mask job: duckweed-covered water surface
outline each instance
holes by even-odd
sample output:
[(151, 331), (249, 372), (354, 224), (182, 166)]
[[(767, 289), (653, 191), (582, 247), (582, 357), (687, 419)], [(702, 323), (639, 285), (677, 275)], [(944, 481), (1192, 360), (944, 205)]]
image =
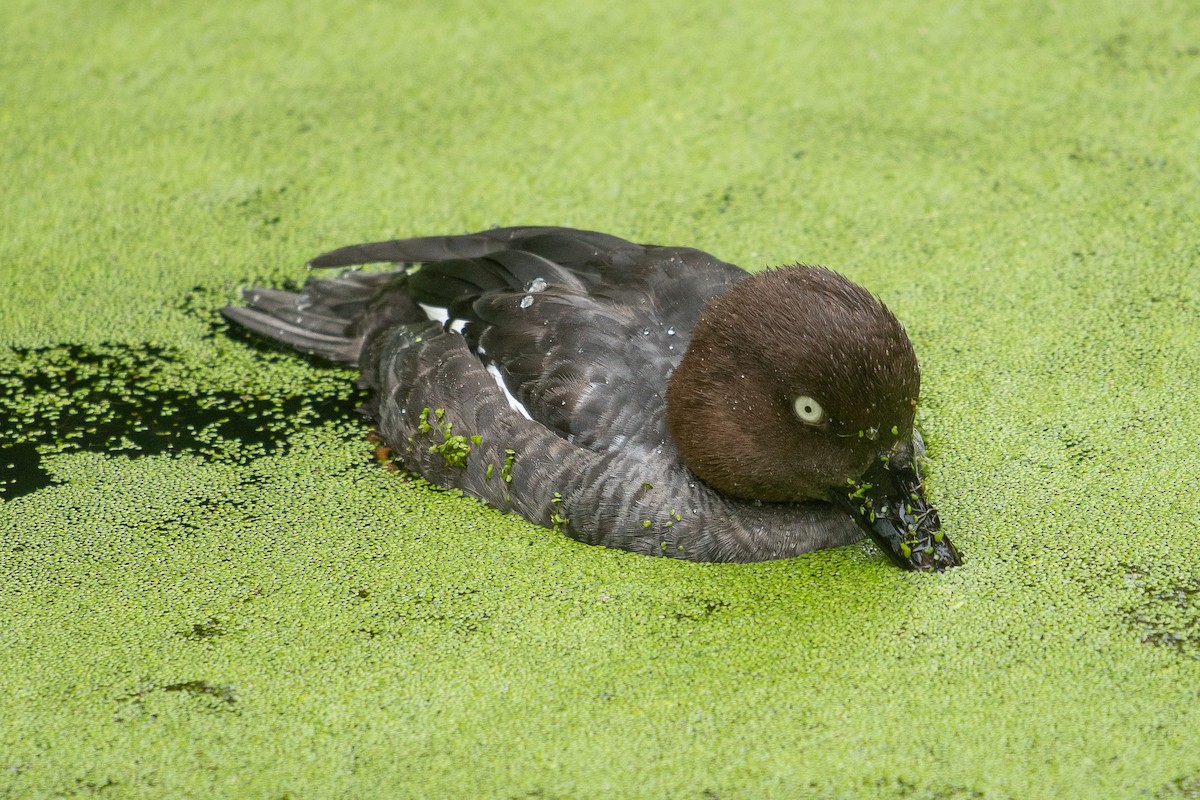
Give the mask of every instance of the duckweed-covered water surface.
[(247, 458), (288, 451), (288, 435), (303, 427), (326, 421), (351, 423), (364, 396), (348, 380), (338, 389), (312, 387), (303, 395), (252, 395), (225, 390), (182, 388), (177, 378), (172, 386), (172, 371), (190, 372), (176, 349), (160, 345), (135, 346), (105, 343), (94, 346), (68, 345), (13, 349), (0, 363), (0, 428), (6, 433), (0, 452), (0, 498), (15, 498), (52, 484), (52, 477), (42, 466), (42, 456), (58, 453), (89, 452), (139, 457), (167, 452), (177, 454), (196, 453), (208, 458), (244, 463)]
[[(1200, 162), (1200, 13), (1191, 2), (813, 4), (361, 3), (47, 4), (2, 4), (0, 320), (0, 797), (791, 798), (1148, 798), (1200, 798), (1200, 492), (1194, 376), (1200, 373), (1200, 219), (1195, 212)], [(308, 257), (351, 242), (515, 224), (562, 224), (701, 249), (750, 268), (800, 261), (830, 265), (879, 295), (905, 325), (921, 361), (928, 496), (968, 563), (936, 575), (901, 572), (868, 544), (756, 565), (703, 565), (592, 548), (377, 465), (351, 371), (325, 367), (230, 334), (217, 315), (245, 286), (302, 283)], [(429, 443), (454, 460), (474, 432), (438, 429)], [(507, 480), (522, 453), (494, 464), (493, 480)]]

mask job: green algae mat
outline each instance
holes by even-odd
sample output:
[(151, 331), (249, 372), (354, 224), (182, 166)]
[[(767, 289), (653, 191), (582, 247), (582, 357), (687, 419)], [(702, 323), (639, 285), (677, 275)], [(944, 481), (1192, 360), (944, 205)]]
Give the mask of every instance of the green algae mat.
[[(1200, 403), (1200, 10), (1194, 2), (594, 3), (372, 2), (40, 3), (10, 0), (0, 6), (0, 274), (0, 797), (211, 798), (1200, 798)], [(216, 313), (246, 285), (302, 282), (306, 258), (344, 243), (510, 224), (556, 224), (600, 229), (640, 241), (694, 245), (750, 268), (799, 261), (830, 265), (877, 292), (906, 324), (921, 359), (930, 492), (967, 565), (940, 575), (902, 573), (868, 544), (758, 565), (699, 565), (589, 548), (376, 464), (350, 375), (231, 334)]]

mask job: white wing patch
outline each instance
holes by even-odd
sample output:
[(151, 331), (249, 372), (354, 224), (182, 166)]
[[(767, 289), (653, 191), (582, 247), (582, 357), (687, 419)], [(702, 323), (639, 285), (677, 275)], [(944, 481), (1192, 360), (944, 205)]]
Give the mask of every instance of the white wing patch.
[[(441, 323), (444, 327), (449, 319), (448, 312), (446, 308), (422, 304), (418, 304), (422, 309), (430, 320)], [(454, 320), (447, 329), (456, 333), (461, 333), (463, 328), (466, 324), (466, 320)]]
[[(487, 364), (486, 368), (496, 384), (504, 394), (509, 406), (527, 419), (533, 419), (526, 408), (509, 390), (498, 367), (493, 364)], [(449, 318), (448, 312), (446, 308), (423, 304), (419, 304), (430, 320), (445, 325)], [(449, 330), (461, 334), (462, 328), (466, 325), (466, 320), (456, 320), (450, 325)], [(481, 355), (485, 352), (481, 346), (478, 351)]]
[(531, 416), (525, 407), (509, 390), (498, 367), (493, 364), (489, 364), (485, 367), (497, 385), (504, 394), (511, 408), (519, 413), (527, 419), (533, 420)]

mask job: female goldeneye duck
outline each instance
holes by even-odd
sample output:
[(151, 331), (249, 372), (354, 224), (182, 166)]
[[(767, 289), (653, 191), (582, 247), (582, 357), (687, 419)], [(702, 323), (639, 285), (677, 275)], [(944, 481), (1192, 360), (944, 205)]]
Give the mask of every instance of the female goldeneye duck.
[(403, 468), (587, 543), (699, 561), (752, 561), (781, 558), (854, 542), (865, 532), (901, 567), (934, 571), (962, 563), (925, 494), (918, 463), (923, 450), (912, 426), (919, 393), (919, 367), (904, 329), (888, 309), (864, 289), (824, 267), (793, 266), (751, 274), (692, 248), (639, 245), (602, 233), (550, 227), (511, 227), (458, 236), (418, 238), (349, 246), (316, 257), (309, 266), (322, 269), (391, 261), (398, 269), (381, 272), (348, 271), (329, 279), (310, 278), (299, 294), (255, 287), (243, 293), (250, 308), (226, 307), (221, 313), (242, 327), (300, 351), (361, 369), (360, 383), (373, 391), (365, 410)]

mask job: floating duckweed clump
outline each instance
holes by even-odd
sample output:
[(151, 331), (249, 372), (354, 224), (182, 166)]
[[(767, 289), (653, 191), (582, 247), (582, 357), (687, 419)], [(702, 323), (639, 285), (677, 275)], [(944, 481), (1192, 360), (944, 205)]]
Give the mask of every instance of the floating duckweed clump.
[(322, 421), (342, 422), (349, 428), (360, 428), (354, 411), (364, 398), (348, 381), (331, 390), (314, 387), (302, 394), (245, 394), (225, 389), (198, 390), (180, 387), (172, 369), (187, 369), (180, 354), (172, 348), (156, 345), (135, 346), (111, 343), (92, 346), (68, 344), (39, 348), (12, 348), (0, 373), (0, 428), (6, 435), (0, 446), (0, 499), (12, 499), (52, 484), (51, 476), (42, 468), (42, 457), (56, 453), (85, 452), (116, 453), (136, 457), (166, 452), (199, 454), (210, 459), (240, 461), (268, 453), (287, 452), (289, 434)]

